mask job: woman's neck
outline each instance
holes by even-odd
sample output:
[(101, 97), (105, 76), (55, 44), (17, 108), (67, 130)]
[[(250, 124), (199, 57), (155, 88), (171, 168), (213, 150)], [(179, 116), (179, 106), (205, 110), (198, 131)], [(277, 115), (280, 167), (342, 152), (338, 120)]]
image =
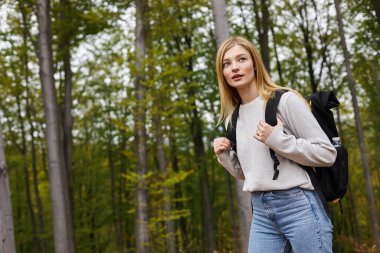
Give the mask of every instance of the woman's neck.
[(257, 98), (259, 94), (258, 94), (255, 83), (251, 85), (243, 87), (237, 89), (239, 95), (241, 99), (242, 104), (244, 104), (248, 103), (252, 101), (256, 98)]

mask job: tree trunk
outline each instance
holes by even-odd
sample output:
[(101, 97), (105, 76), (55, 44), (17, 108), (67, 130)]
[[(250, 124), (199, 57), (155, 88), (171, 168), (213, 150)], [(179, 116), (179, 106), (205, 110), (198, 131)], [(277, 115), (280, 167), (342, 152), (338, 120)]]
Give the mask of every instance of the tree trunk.
[[(73, 234), (72, 207), (71, 175), (72, 171), (72, 151), (73, 147), (72, 130), (73, 119), (72, 118), (72, 80), (71, 59), (71, 55), (70, 44), (72, 39), (71, 32), (71, 26), (69, 25), (66, 27), (62, 28), (62, 36), (59, 41), (63, 64), (64, 76), (64, 92), (63, 119), (62, 123), (63, 133), (63, 148), (65, 172), (65, 175), (68, 187), (67, 205), (68, 211), (67, 213), (69, 238), (74, 238)], [(71, 11), (70, 2), (69, 0), (59, 0), (62, 8), (60, 15), (61, 23), (64, 24), (71, 22), (68, 17)], [(74, 244), (74, 240), (71, 242)]]
[[(242, 187), (243, 181), (235, 179), (236, 187), (236, 191), (238, 206), (238, 214), (240, 227), (241, 247), (242, 252), (246, 252), (248, 248), (249, 229), (251, 222), (251, 198), (250, 194), (242, 191)], [(224, 0), (212, 0), (212, 4), (214, 20), (215, 24), (216, 36), (218, 45), (219, 47), (220, 43), (229, 37), (228, 28), (228, 21), (226, 13), (226, 5)]]
[(340, 10), (339, 0), (334, 0), (337, 15), (337, 19), (339, 28), (339, 32), (341, 41), (341, 45), (343, 49), (345, 66), (346, 68), (349, 87), (351, 94), (354, 112), (355, 118), (355, 122), (359, 143), (362, 161), (366, 184), (368, 207), (370, 213), (372, 234), (374, 239), (374, 243), (378, 249), (380, 246), (380, 239), (378, 229), (378, 220), (376, 210), (376, 206), (374, 200), (373, 189), (371, 179), (371, 175), (369, 161), (364, 138), (364, 134), (362, 126), (360, 114), (358, 106), (356, 91), (356, 82), (353, 76), (351, 68), (350, 58), (347, 47), (345, 37), (345, 32), (343, 26), (342, 16)]
[(260, 3), (261, 16), (259, 12), (259, 8), (257, 5), (256, 1), (253, 1), (253, 6), (255, 14), (256, 26), (258, 34), (258, 42), (259, 42), (262, 59), (264, 63), (266, 69), (269, 74), (270, 72), (270, 62), (269, 41), (268, 34), (270, 21), (268, 5), (266, 0), (261, 0)]
[[(38, 230), (40, 246), (41, 253), (46, 253), (46, 248), (45, 241), (42, 235), (44, 234), (44, 227), (42, 207), (42, 203), (38, 187), (38, 183), (36, 159), (36, 152), (34, 136), (35, 131), (32, 119), (31, 112), (31, 106), (29, 102), (30, 95), (29, 86), (28, 88), (29, 82), (28, 54), (25, 50), (25, 54), (23, 58), (24, 70), (24, 79), (26, 86), (26, 95), (25, 99), (26, 109), (26, 116), (29, 126), (30, 130), (31, 146), (32, 166), (33, 186), (37, 207), (37, 219), (39, 228)], [(27, 42), (28, 36), (28, 32), (29, 26), (27, 25), (26, 10), (21, 1), (19, 1), (19, 8), (22, 15), (23, 33), (23, 44), (25, 48), (28, 48)]]
[[(116, 175), (114, 161), (112, 134), (113, 130), (111, 114), (111, 108), (110, 101), (108, 101), (108, 124), (107, 131), (108, 129), (107, 140), (107, 144), (108, 164), (110, 172), (111, 187), (110, 191), (111, 199), (113, 221), (115, 230), (116, 238), (116, 245), (119, 253), (124, 252), (123, 245), (121, 226), (120, 215), (118, 207), (121, 203), (117, 203), (118, 197), (117, 199), (116, 179)], [(111, 100), (111, 95), (110, 93), (107, 99)]]
[[(170, 161), (171, 159), (172, 167), (174, 172), (179, 172), (178, 160), (177, 153), (177, 147), (175, 139), (175, 130), (174, 132), (173, 130), (169, 132), (169, 143), (171, 156)], [(182, 248), (180, 252), (190, 253), (189, 245), (188, 240), (188, 235), (186, 223), (186, 220), (182, 215), (179, 219), (179, 228), (181, 232), (180, 234), (180, 238), (181, 239), (177, 240), (182, 242)], [(175, 199), (182, 199), (183, 197), (180, 183), (176, 183), (174, 186), (175, 195)], [(183, 204), (181, 201), (177, 201), (174, 207), (178, 210), (182, 210), (183, 208)]]
[(68, 205), (69, 201), (69, 192), (63, 157), (64, 157), (60, 126), (59, 113), (56, 96), (56, 92), (54, 84), (53, 70), (52, 49), (51, 19), (50, 16), (50, 0), (38, 0), (37, 5), (37, 14), (39, 33), (39, 54), (40, 76), (42, 87), (46, 125), (46, 137), (48, 153), (49, 175), (50, 183), (51, 201), (53, 216), (54, 244), (56, 253), (60, 253), (75, 252), (73, 234), (69, 229), (73, 226), (70, 224), (70, 210)]
[[(39, 251), (38, 244), (38, 240), (37, 229), (33, 207), (31, 192), (30, 187), (30, 179), (29, 171), (27, 163), (27, 150), (26, 137), (26, 133), (24, 125), (23, 120), (21, 109), (21, 103), (20, 96), (18, 93), (16, 96), (17, 105), (17, 109), (19, 122), (19, 127), (21, 131), (21, 153), (23, 161), (23, 167), (25, 187), (26, 196), (28, 209), (29, 212), (32, 229), (33, 240), (33, 244), (34, 252), (38, 252)], [(19, 87), (17, 87), (21, 90), (23, 88)]]
[[(215, 225), (213, 216), (212, 212), (212, 208), (209, 189), (208, 175), (205, 166), (205, 153), (204, 148), (202, 127), (201, 123), (201, 119), (198, 114), (195, 101), (193, 101), (192, 104), (193, 109), (192, 114), (192, 118), (191, 127), (194, 145), (196, 159), (196, 163), (199, 170), (200, 176), (201, 193), (202, 205), (202, 220), (204, 231), (204, 236), (206, 237), (207, 247), (209, 252), (213, 252), (216, 250), (215, 229)], [(190, 94), (189, 97), (193, 97), (193, 94)]]
[[(162, 129), (161, 117), (160, 113), (162, 109), (159, 103), (161, 100), (160, 94), (156, 94), (154, 98), (154, 108), (156, 108), (156, 111), (153, 116), (153, 122), (155, 129), (156, 149), (160, 174), (165, 178), (167, 173), (167, 166), (164, 149), (164, 143)], [(165, 252), (171, 253), (176, 253), (175, 229), (175, 225), (174, 221), (172, 217), (172, 209), (170, 193), (168, 186), (164, 186), (163, 192), (163, 196), (165, 215), (169, 219), (165, 223), (166, 230), (167, 234), (167, 251)], [(160, 93), (160, 91), (157, 92)]]
[(147, 172), (147, 162), (146, 139), (146, 129), (145, 127), (146, 123), (145, 100), (145, 88), (143, 85), (144, 70), (143, 61), (145, 59), (146, 51), (146, 36), (144, 11), (146, 2), (143, 0), (135, 0), (136, 8), (136, 26), (135, 30), (136, 40), (135, 44), (136, 52), (136, 69), (137, 71), (135, 81), (136, 102), (135, 119), (135, 131), (137, 151), (137, 169), (138, 181), (136, 186), (137, 204), (137, 218), (136, 223), (137, 227), (136, 240), (136, 248), (137, 252), (145, 253), (149, 252), (148, 242), (149, 244), (149, 233), (148, 224), (149, 220), (148, 213), (148, 199), (146, 187), (146, 183), (144, 177)]
[(313, 57), (312, 40), (309, 27), (309, 23), (307, 15), (307, 5), (306, 1), (303, 1), (302, 5), (299, 9), (299, 13), (302, 20), (302, 22), (300, 25), (301, 30), (303, 35), (305, 51), (306, 51), (306, 57), (310, 82), (312, 89), (312, 93), (317, 92), (318, 86), (316, 82), (315, 77), (313, 63)]
[(45, 253), (46, 251), (46, 244), (43, 235), (45, 233), (43, 215), (43, 208), (39, 190), (38, 185), (39, 179), (38, 181), (37, 170), (37, 163), (35, 141), (34, 135), (35, 131), (32, 118), (31, 117), (31, 106), (29, 103), (28, 97), (30, 97), (28, 88), (27, 89), (26, 106), (27, 107), (26, 112), (27, 117), (30, 129), (31, 143), (32, 168), (33, 186), (34, 194), (36, 199), (37, 209), (37, 217), (39, 228), (39, 237), (41, 253)]
[(380, 25), (380, 1), (378, 0), (371, 0), (372, 6), (375, 11), (377, 19), (378, 24)]
[(229, 31), (228, 19), (227, 15), (226, 6), (225, 0), (212, 0), (212, 9), (214, 21), (215, 29), (215, 33), (218, 47), (225, 39), (226, 39), (230, 36)]
[(0, 253), (16, 253), (15, 240), (14, 236), (13, 215), (12, 210), (11, 195), (9, 187), (8, 175), (5, 154), (5, 148), (1, 124), (0, 125)]

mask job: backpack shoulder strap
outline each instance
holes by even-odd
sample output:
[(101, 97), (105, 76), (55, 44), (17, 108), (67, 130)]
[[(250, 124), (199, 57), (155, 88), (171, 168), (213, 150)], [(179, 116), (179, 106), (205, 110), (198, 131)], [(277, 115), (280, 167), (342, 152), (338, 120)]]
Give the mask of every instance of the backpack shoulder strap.
[[(287, 90), (282, 90), (280, 89), (275, 91), (273, 95), (267, 102), (265, 112), (265, 120), (269, 125), (273, 126), (277, 125), (277, 115), (276, 117), (277, 112), (277, 108), (280, 100), (283, 94), (287, 92)], [(274, 163), (273, 167), (274, 171), (273, 180), (277, 180), (279, 173), (278, 166), (280, 163), (273, 149), (270, 149), (270, 155)]]
[(277, 109), (278, 105), (281, 98), (283, 94), (287, 92), (289, 90), (284, 90), (280, 89), (275, 91), (273, 96), (267, 101), (265, 112), (265, 120), (269, 125), (273, 126), (277, 125), (277, 115), (276, 117)]
[(229, 122), (227, 126), (226, 137), (227, 138), (230, 140), (233, 151), (237, 152), (236, 137), (236, 132), (237, 120), (239, 112), (240, 104), (236, 104), (238, 105), (236, 106), (231, 117), (231, 122)]

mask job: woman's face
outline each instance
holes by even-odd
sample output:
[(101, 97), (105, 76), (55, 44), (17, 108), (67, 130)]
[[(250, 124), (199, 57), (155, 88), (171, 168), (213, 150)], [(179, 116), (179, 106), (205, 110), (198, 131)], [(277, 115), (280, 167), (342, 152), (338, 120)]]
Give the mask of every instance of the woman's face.
[(239, 45), (236, 45), (231, 48), (225, 52), (223, 59), (223, 74), (228, 84), (232, 87), (237, 89), (245, 87), (255, 83), (254, 63), (250, 54), (245, 48)]

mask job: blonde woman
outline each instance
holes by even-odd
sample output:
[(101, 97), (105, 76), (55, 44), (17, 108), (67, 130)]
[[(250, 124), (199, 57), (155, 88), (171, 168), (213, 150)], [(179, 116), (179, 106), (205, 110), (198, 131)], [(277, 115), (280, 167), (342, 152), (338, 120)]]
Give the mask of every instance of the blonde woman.
[[(331, 221), (315, 191), (308, 174), (300, 165), (315, 167), (325, 167), (335, 163), (336, 151), (312, 114), (305, 100), (296, 92), (290, 89), (282, 96), (278, 106), (277, 113), (278, 124), (273, 127), (264, 122), (265, 105), (276, 89), (284, 89), (273, 82), (267, 72), (257, 50), (251, 42), (241, 37), (231, 37), (223, 42), (219, 48), (216, 58), (216, 68), (219, 86), (221, 105), (219, 123), (224, 122), (228, 125), (233, 111), (239, 105), (236, 133), (236, 140), (237, 152), (232, 151), (230, 140), (223, 137), (214, 139), (214, 150), (219, 162), (228, 170), (231, 175), (244, 181), (243, 191), (251, 192), (252, 197), (253, 215), (250, 232), (248, 253), (255, 253), (267, 252), (271, 253), (290, 252), (292, 248), (295, 253), (321, 253), (332, 252), (332, 226)], [(273, 161), (269, 153), (269, 148), (274, 150), (280, 162), (278, 168), (280, 172), (277, 179), (273, 181)]]

